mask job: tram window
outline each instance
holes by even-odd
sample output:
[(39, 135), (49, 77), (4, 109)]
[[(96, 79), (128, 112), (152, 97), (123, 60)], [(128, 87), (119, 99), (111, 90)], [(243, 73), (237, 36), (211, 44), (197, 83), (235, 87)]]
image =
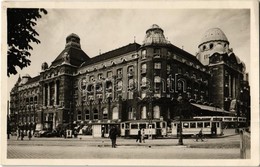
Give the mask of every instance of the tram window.
[(140, 124), (139, 127), (142, 128), (146, 128), (146, 124)]
[(155, 128), (155, 124), (152, 124), (152, 128)]
[(190, 123), (190, 128), (196, 128), (196, 123)]
[(233, 118), (233, 121), (237, 121), (237, 118)]
[(172, 125), (175, 127), (178, 125), (175, 123)]
[(205, 128), (209, 128), (210, 126), (210, 122), (204, 122), (204, 126)]
[(121, 124), (122, 129), (124, 129), (124, 125), (126, 124)]
[(216, 127), (219, 128), (219, 122), (216, 122)]
[(166, 126), (165, 122), (162, 123), (162, 128), (165, 128)]
[(204, 123), (200, 122), (198, 123), (197, 124), (198, 129), (199, 128), (203, 128), (203, 124)]
[(136, 124), (131, 124), (131, 129), (138, 129), (138, 125)]
[(224, 118), (225, 121), (232, 121), (232, 118)]
[(189, 128), (189, 123), (183, 123), (183, 128)]
[(127, 122), (126, 127), (126, 129), (129, 129), (129, 124)]
[(156, 126), (157, 128), (161, 128), (160, 123), (161, 122), (156, 122)]

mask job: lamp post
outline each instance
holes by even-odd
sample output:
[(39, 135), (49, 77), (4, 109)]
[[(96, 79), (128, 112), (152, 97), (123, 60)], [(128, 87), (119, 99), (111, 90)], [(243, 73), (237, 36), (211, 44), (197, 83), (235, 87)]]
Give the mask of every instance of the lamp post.
[(182, 108), (183, 101), (182, 96), (179, 96), (177, 99), (177, 100), (179, 104), (179, 109), (178, 107), (179, 113), (179, 122), (180, 120), (179, 125), (180, 125), (179, 134), (180, 134), (179, 137), (178, 145), (183, 145), (183, 141), (182, 130), (182, 110), (181, 112)]

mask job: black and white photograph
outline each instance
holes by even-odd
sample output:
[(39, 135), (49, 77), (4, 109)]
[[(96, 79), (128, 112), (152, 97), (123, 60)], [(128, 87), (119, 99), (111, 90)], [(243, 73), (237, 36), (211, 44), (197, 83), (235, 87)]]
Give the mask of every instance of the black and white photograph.
[(126, 165), (141, 166), (145, 165), (170, 166), (182, 165), (199, 166), (259, 166), (259, 34), (258, 1), (249, 1), (143, 1), (65, 2), (2, 2), (2, 82), (1, 114), (2, 134), (1, 149), (3, 165)]

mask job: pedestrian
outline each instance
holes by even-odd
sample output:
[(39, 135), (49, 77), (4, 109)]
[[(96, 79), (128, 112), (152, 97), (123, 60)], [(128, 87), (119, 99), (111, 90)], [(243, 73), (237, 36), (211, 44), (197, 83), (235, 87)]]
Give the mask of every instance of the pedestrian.
[(145, 129), (142, 129), (141, 134), (141, 140), (144, 144), (145, 142)]
[(117, 130), (115, 127), (116, 126), (112, 126), (109, 133), (109, 136), (111, 140), (112, 144), (112, 148), (116, 148), (116, 144)]
[(202, 127), (201, 129), (197, 135), (196, 136), (196, 141), (198, 141), (198, 139), (202, 139), (200, 140), (203, 141), (203, 132), (201, 131), (203, 131)]
[(30, 129), (28, 132), (28, 137), (30, 141), (32, 137), (32, 133)]
[(76, 129), (74, 129), (74, 138), (77, 138), (78, 133)]
[(21, 140), (23, 140), (24, 136), (25, 131), (24, 133), (25, 130), (21, 129), (20, 134), (21, 132)]
[(136, 141), (136, 142), (140, 141), (138, 142), (141, 143), (141, 127), (138, 131), (138, 133)]
[(100, 137), (104, 138), (105, 130), (104, 124), (103, 126), (102, 124), (101, 132), (102, 136)]
[(17, 134), (17, 141), (20, 137), (20, 132), (21, 134), (20, 130), (21, 131), (19, 127), (17, 127), (17, 132), (16, 130)]
[(66, 133), (66, 129), (65, 128), (63, 132), (64, 134), (63, 133), (65, 140), (67, 135)]

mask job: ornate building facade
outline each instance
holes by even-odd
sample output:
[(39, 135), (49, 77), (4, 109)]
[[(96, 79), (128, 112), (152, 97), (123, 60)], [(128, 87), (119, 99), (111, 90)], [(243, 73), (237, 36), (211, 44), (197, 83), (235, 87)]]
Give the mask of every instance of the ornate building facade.
[(70, 34), (66, 39), (66, 44), (64, 49), (50, 65), (43, 63), (40, 75), (32, 78), (28, 75), (18, 79), (10, 94), (10, 111), (12, 120), (17, 123), (38, 125), (46, 129), (55, 129), (61, 125), (82, 124), (86, 125), (95, 124), (117, 124), (124, 121), (133, 120), (164, 120), (169, 121), (178, 116), (178, 100), (180, 96), (188, 102), (191, 111), (185, 111), (184, 116), (189, 117), (197, 115), (233, 115), (248, 116), (250, 112), (250, 88), (248, 82), (248, 76), (245, 72), (245, 64), (234, 54), (224, 33), (219, 28), (214, 28), (207, 31), (198, 47), (200, 51), (195, 56), (171, 44), (164, 36), (164, 32), (159, 26), (154, 24), (146, 32), (145, 38), (142, 44), (133, 43), (91, 58), (81, 49), (80, 38), (75, 34)]

